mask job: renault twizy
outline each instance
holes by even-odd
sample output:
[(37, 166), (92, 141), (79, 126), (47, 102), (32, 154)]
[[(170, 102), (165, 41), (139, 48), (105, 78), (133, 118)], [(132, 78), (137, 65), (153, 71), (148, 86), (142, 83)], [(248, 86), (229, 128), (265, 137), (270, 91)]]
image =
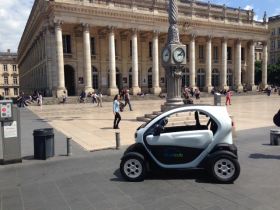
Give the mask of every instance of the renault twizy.
[(220, 106), (197, 106), (187, 106), (178, 108), (165, 112), (139, 127), (135, 134), (136, 143), (127, 148), (121, 160), (120, 167), (120, 171), (123, 177), (129, 181), (140, 181), (144, 180), (146, 175), (150, 170), (159, 168), (164, 169), (184, 170), (199, 169), (206, 169), (213, 177), (217, 181), (223, 183), (232, 183), (237, 179), (240, 173), (240, 167), (237, 154), (237, 147), (233, 144), (232, 133), (232, 121), (228, 114), (226, 107)]

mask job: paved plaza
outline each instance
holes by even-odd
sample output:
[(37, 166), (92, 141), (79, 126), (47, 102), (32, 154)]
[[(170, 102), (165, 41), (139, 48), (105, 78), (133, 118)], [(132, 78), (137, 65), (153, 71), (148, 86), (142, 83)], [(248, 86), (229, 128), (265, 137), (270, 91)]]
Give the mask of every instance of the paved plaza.
[[(235, 117), (238, 137), (236, 141), (239, 151), (239, 159), (241, 166), (241, 173), (239, 179), (233, 184), (226, 185), (213, 183), (204, 171), (188, 172), (162, 172), (150, 174), (145, 182), (135, 183), (128, 183), (122, 179), (118, 170), (121, 157), (126, 145), (119, 150), (105, 150), (94, 152), (87, 152), (82, 144), (79, 135), (86, 131), (83, 137), (85, 145), (90, 145), (87, 150), (96, 149), (97, 145), (113, 147), (114, 143), (114, 132), (111, 128), (113, 119), (111, 103), (106, 103), (102, 109), (89, 104), (43, 106), (42, 111), (36, 107), (29, 108), (37, 114), (33, 114), (29, 109), (21, 109), (23, 137), (22, 135), (22, 147), (24, 159), (22, 164), (0, 166), (0, 210), (62, 210), (67, 209), (76, 210), (127, 210), (158, 209), (162, 210), (197, 209), (210, 210), (231, 209), (278, 210), (280, 203), (279, 197), (280, 185), (279, 173), (280, 169), (280, 146), (269, 146), (269, 130), (273, 128), (272, 119), (274, 113), (279, 109), (280, 97), (275, 95), (271, 97), (261, 95), (257, 96), (247, 96), (233, 97), (233, 105), (229, 107), (229, 112)], [(55, 126), (56, 156), (46, 161), (32, 160), (33, 144), (32, 129)], [(138, 116), (156, 110), (163, 101), (133, 102), (135, 112), (125, 111), (122, 115), (123, 119), (120, 131), (123, 145), (132, 143), (134, 130), (141, 123), (134, 120)], [(77, 143), (73, 143), (73, 156), (66, 158), (65, 141), (66, 135), (71, 135)], [(202, 98), (200, 103), (211, 102), (212, 98)], [(107, 141), (111, 144), (94, 143), (99, 140), (103, 142)]]
[[(35, 106), (29, 107), (33, 112), (39, 116), (39, 120), (46, 122), (61, 132), (70, 137), (86, 150), (90, 151), (114, 147), (115, 143), (115, 130), (112, 129), (114, 116), (112, 110), (112, 103), (106, 102), (102, 108), (92, 104), (73, 104), (46, 106), (42, 108)], [(228, 107), (228, 111), (234, 118), (236, 122), (236, 126), (237, 130), (242, 130), (269, 126), (273, 126), (272, 118), (271, 116), (276, 113), (279, 108), (280, 101), (280, 97), (276, 95), (269, 97), (262, 95), (256, 95), (254, 96), (233, 96), (232, 105)], [(150, 114), (154, 111), (160, 111), (160, 105), (164, 104), (164, 100), (140, 100), (132, 101), (133, 111), (131, 112), (127, 106), (122, 114), (121, 112), (122, 119), (120, 126), (120, 130), (117, 130), (121, 135), (122, 145), (128, 145), (134, 143), (134, 135), (135, 131), (143, 122), (136, 121), (136, 117), (143, 116), (146, 114)], [(197, 104), (213, 104), (213, 97), (206, 97), (199, 100), (193, 100)], [(224, 96), (222, 99), (223, 105), (225, 101)]]

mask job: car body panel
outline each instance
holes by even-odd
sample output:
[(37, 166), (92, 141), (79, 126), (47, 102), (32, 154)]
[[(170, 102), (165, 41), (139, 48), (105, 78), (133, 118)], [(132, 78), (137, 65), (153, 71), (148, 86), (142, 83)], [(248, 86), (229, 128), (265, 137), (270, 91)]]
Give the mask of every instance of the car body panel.
[[(157, 165), (163, 168), (176, 169), (181, 169), (196, 168), (207, 156), (214, 148), (218, 144), (227, 144), (232, 145), (232, 123), (225, 106), (185, 106), (179, 108), (173, 109), (162, 114), (156, 117), (148, 123), (137, 130), (136, 135), (136, 143), (139, 143), (143, 145), (149, 155)], [(172, 133), (163, 133), (158, 136), (153, 136), (152, 132), (153, 126), (161, 123), (163, 119), (169, 116), (169, 115), (188, 111), (198, 111), (205, 114), (215, 121), (217, 126), (217, 130), (214, 135), (210, 130), (203, 130), (185, 131)], [(170, 160), (174, 157), (172, 156), (181, 158), (181, 160)], [(165, 161), (164, 158), (170, 159)], [(189, 141), (185, 140), (189, 139)]]

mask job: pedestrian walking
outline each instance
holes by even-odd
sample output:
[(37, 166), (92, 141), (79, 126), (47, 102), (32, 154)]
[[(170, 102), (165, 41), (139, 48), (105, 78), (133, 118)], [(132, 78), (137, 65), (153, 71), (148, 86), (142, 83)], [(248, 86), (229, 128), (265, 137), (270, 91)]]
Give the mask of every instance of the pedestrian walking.
[(43, 97), (41, 93), (38, 93), (38, 99), (37, 97), (38, 106), (42, 106), (43, 102)]
[(97, 106), (103, 107), (102, 106), (102, 98), (103, 96), (101, 92), (99, 92), (97, 96)]
[(96, 103), (97, 103), (97, 94), (94, 92), (92, 95), (92, 100), (93, 104)]
[(200, 99), (200, 93), (199, 89), (195, 89), (195, 90), (194, 94), (196, 99)]
[(114, 122), (113, 129), (119, 129), (119, 124), (121, 120), (120, 111), (120, 96), (119, 94), (115, 96), (114, 99), (113, 106)]
[(227, 104), (231, 105), (231, 99), (232, 93), (229, 89), (226, 94), (226, 105), (229, 105)]
[(80, 103), (85, 103), (86, 101), (86, 92), (83, 90), (80, 95), (79, 100)]
[(126, 90), (126, 92), (124, 96), (125, 101), (124, 108), (128, 103), (130, 111), (133, 111), (131, 106), (130, 99), (129, 90)]
[(270, 96), (272, 91), (272, 90), (271, 86), (268, 86), (267, 91), (267, 95)]
[(66, 91), (63, 91), (62, 100), (62, 104), (65, 104), (67, 99), (67, 96)]

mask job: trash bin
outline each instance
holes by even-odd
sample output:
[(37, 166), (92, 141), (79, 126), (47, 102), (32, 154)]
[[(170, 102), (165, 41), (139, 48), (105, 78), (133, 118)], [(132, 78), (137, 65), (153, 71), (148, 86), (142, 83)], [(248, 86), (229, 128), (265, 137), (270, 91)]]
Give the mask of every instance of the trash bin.
[(214, 93), (214, 105), (217, 106), (221, 106), (221, 94), (219, 93)]
[(46, 160), (47, 158), (55, 156), (54, 155), (54, 133), (53, 128), (46, 128), (44, 129), (37, 129), (33, 131), (34, 141), (34, 159)]
[(270, 130), (270, 144), (273, 145), (280, 145), (280, 130), (278, 129), (279, 130), (275, 129), (271, 129), (273, 130)]

